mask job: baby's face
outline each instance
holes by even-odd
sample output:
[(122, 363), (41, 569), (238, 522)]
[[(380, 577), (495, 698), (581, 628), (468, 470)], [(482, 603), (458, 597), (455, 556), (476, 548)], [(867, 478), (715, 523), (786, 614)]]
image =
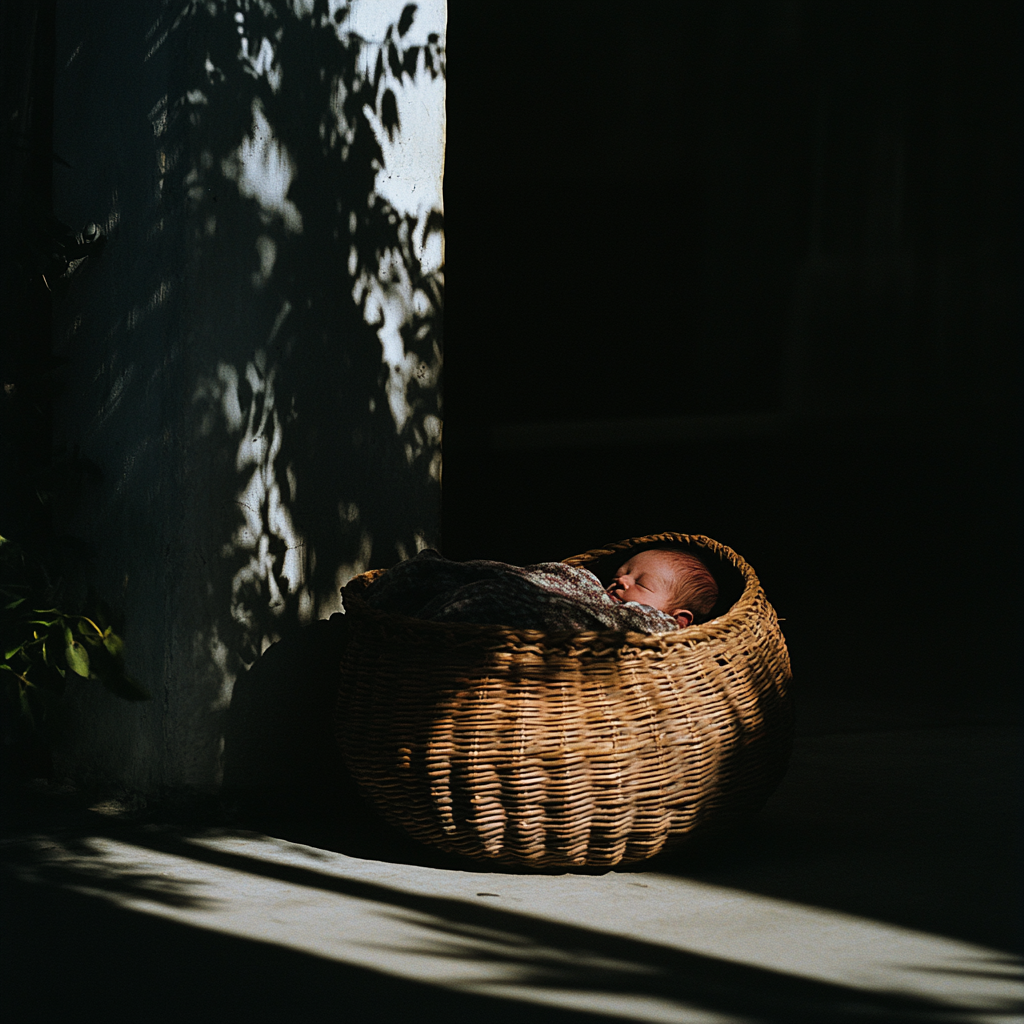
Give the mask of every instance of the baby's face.
[(659, 551), (645, 551), (632, 556), (618, 569), (612, 582), (605, 590), (615, 600), (621, 603), (632, 601), (672, 614), (676, 611), (671, 605), (678, 586), (671, 559)]

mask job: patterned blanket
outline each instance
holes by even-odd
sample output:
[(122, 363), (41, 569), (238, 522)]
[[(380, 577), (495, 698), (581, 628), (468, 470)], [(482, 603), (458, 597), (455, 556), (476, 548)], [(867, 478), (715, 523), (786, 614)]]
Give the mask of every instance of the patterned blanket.
[(377, 609), (429, 620), (473, 622), (551, 631), (619, 630), (653, 634), (679, 629), (675, 620), (668, 614), (634, 602), (618, 603), (607, 594), (599, 579), (589, 570), (552, 561), (524, 567), (486, 560), (454, 562), (429, 549), (392, 568), (368, 586), (362, 595), (367, 604)]

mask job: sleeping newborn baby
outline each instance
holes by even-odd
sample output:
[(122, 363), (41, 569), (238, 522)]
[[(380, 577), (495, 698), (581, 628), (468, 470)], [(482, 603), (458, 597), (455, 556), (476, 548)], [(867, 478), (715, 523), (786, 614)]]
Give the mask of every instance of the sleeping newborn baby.
[(522, 567), (491, 561), (454, 562), (429, 549), (389, 570), (367, 587), (362, 597), (373, 608), (430, 620), (471, 622), (553, 631), (622, 630), (652, 634), (675, 630), (706, 620), (717, 599), (719, 590), (711, 573), (697, 557), (683, 550), (649, 549), (628, 556), (606, 589), (592, 571), (555, 561)]

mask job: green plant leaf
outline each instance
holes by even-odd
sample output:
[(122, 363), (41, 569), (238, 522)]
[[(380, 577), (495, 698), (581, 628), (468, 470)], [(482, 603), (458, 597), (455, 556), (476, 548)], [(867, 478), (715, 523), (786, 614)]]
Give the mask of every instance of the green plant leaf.
[(15, 598), (4, 606), (4, 610), (13, 610), (22, 604), (26, 601), (26, 597), (21, 596)]
[(78, 675), (84, 678), (89, 678), (89, 658), (88, 653), (83, 645), (75, 641), (66, 648), (65, 653), (69, 668)]
[(110, 655), (119, 661), (123, 659), (124, 643), (118, 635), (111, 632), (103, 637), (103, 646)]
[(10, 649), (5, 651), (4, 658), (5, 661), (9, 661), (12, 657), (24, 648), (24, 643), (22, 643)]
[(65, 627), (65, 655), (69, 668), (78, 675), (88, 679), (89, 673), (89, 660), (88, 653), (83, 645), (74, 639), (69, 628)]

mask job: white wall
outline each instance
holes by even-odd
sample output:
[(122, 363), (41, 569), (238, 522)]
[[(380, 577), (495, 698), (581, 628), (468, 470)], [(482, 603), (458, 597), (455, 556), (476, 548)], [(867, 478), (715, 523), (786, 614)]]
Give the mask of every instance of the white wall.
[[(240, 676), (273, 641), (338, 610), (339, 585), (368, 566), (384, 566), (438, 541), (440, 485), (440, 313), (444, 256), (440, 214), (444, 143), (444, 0), (422, 1), (404, 38), (384, 36), (404, 7), (389, 0), (357, 0), (339, 24), (312, 2), (171, 4), (59, 4), (54, 149), (67, 164), (55, 172), (55, 213), (73, 228), (95, 220), (107, 236), (107, 246), (55, 304), (55, 349), (66, 358), (56, 438), (99, 464), (104, 478), (65, 518), (66, 529), (96, 545), (96, 590), (121, 616), (130, 669), (155, 695), (151, 702), (130, 706), (85, 682), (70, 695), (57, 766), (72, 778), (110, 780), (147, 794), (166, 787), (213, 789), (222, 781), (224, 718)], [(394, 93), (400, 126), (390, 137), (383, 122), (387, 89)], [(399, 56), (420, 46), (397, 76), (389, 65), (389, 42)], [(369, 87), (379, 53), (385, 60), (379, 89)]]

